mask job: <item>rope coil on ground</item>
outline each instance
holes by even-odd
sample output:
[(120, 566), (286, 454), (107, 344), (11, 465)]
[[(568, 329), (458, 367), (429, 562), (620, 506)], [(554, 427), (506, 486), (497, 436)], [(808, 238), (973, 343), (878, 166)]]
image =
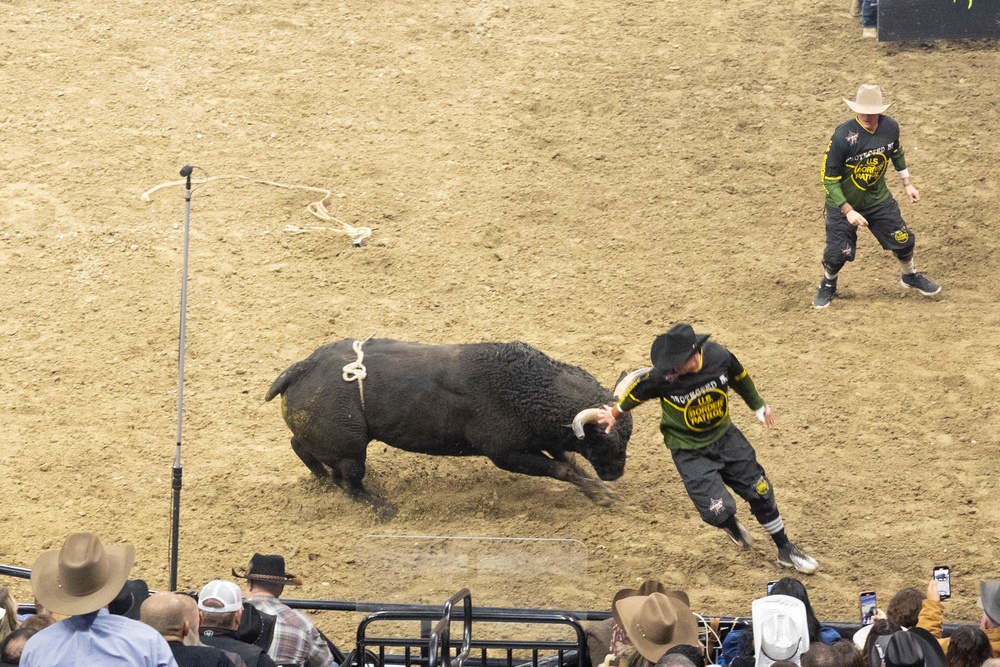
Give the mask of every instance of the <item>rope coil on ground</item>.
[(363, 411), (365, 408), (365, 403), (363, 389), (363, 381), (367, 376), (367, 371), (363, 363), (364, 354), (362, 349), (363, 341), (359, 340), (355, 340), (352, 347), (357, 356), (356, 360), (344, 366), (342, 376), (345, 382), (357, 381), (359, 386), (359, 391)]
[[(356, 227), (341, 221), (329, 214), (324, 204), (332, 195), (331, 191), (322, 188), (300, 185), (285, 184), (271, 181), (256, 179), (240, 175), (222, 175), (208, 177), (198, 180), (192, 180), (192, 185), (201, 185), (216, 180), (230, 180), (235, 179), (287, 189), (298, 189), (321, 193), (325, 196), (320, 200), (309, 204), (307, 208), (311, 214), (322, 220), (339, 224), (341, 228), (315, 226), (303, 228), (292, 225), (287, 225), (284, 231), (291, 233), (306, 233), (312, 231), (330, 231), (350, 237), (354, 245), (361, 245), (363, 241), (371, 235), (372, 231), (369, 227)], [(142, 193), (141, 201), (150, 201), (150, 195), (163, 188), (187, 184), (187, 180), (181, 180), (162, 183)]]

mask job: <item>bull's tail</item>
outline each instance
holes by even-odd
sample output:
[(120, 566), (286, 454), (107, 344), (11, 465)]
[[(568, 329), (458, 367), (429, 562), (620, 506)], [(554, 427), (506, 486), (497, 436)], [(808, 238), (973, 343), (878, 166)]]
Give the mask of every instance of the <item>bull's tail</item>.
[(297, 362), (281, 373), (276, 380), (272, 383), (265, 396), (265, 401), (270, 401), (276, 396), (285, 392), (289, 386), (299, 378), (313, 363), (308, 359)]

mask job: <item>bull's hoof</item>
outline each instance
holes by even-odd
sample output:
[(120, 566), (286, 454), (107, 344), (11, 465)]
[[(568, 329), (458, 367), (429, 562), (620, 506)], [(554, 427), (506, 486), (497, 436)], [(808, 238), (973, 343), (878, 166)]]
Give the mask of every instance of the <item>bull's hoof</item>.
[(611, 507), (617, 498), (617, 494), (608, 486), (602, 482), (597, 480), (592, 481), (580, 487), (591, 501), (602, 507)]

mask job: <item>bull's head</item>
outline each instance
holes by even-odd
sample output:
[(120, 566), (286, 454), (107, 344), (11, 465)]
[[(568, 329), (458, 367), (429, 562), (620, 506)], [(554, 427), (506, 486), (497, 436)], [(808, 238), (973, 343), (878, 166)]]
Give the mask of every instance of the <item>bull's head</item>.
[(610, 481), (620, 478), (624, 473), (627, 447), (632, 431), (632, 419), (630, 413), (626, 412), (620, 415), (610, 433), (605, 433), (606, 426), (598, 422), (600, 409), (596, 408), (588, 408), (578, 413), (573, 421), (572, 428), (578, 440), (576, 450), (588, 460), (601, 480)]
[[(573, 420), (572, 427), (576, 438), (581, 441), (576, 448), (591, 464), (601, 479), (607, 481), (618, 479), (624, 472), (627, 445), (632, 431), (632, 420), (629, 412), (621, 413), (610, 433), (605, 433), (605, 426), (599, 423), (600, 408), (589, 408), (580, 411)], [(638, 369), (628, 374), (621, 372), (613, 392), (614, 400), (619, 400), (637, 380), (653, 369), (648, 367)]]

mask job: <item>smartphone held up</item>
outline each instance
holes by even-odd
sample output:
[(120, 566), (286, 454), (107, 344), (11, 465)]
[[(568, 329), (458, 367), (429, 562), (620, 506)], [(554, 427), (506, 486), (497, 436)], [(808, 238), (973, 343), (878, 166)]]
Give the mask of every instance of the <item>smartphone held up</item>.
[(933, 571), (933, 578), (936, 584), (938, 593), (941, 600), (949, 599), (951, 597), (950, 566), (934, 566)]
[(875, 591), (867, 591), (861, 592), (859, 597), (860, 615), (862, 625), (869, 625), (874, 623), (877, 610), (877, 603)]

